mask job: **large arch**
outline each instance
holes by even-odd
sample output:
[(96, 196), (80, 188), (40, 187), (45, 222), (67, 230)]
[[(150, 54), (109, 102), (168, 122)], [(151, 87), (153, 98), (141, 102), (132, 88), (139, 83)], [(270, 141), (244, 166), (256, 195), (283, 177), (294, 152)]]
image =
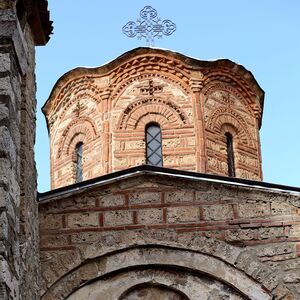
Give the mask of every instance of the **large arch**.
[[(275, 272), (270, 270), (255, 257), (246, 250), (231, 246), (221, 241), (187, 234), (184, 238), (175, 238), (174, 234), (166, 235), (161, 231), (156, 237), (152, 238), (146, 233), (139, 236), (135, 233), (129, 233), (124, 236), (120, 233), (113, 236), (108, 236), (89, 246), (82, 252), (73, 255), (74, 259), (70, 263), (70, 269), (66, 269), (54, 280), (48, 283), (48, 289), (43, 292), (42, 299), (64, 299), (79, 289), (97, 280), (101, 280), (121, 273), (125, 274), (135, 269), (143, 270), (148, 268), (178, 269), (186, 273), (193, 273), (200, 277), (204, 275), (232, 288), (246, 299), (270, 299), (277, 293), (276, 288), (281, 285), (281, 277)], [(44, 274), (51, 273), (51, 263), (50, 268), (42, 270)], [(65, 265), (63, 256), (61, 264)], [(60, 264), (57, 260), (54, 265)], [(135, 282), (139, 284), (144, 282)]]
[[(166, 300), (188, 300), (191, 298), (189, 294), (188, 285), (184, 286), (183, 274), (182, 270), (175, 275), (176, 273), (160, 269), (148, 268), (144, 270), (134, 269), (127, 270), (126, 272), (115, 274), (107, 278), (97, 280), (79, 289), (70, 295), (66, 300), (72, 300), (87, 299), (91, 300), (102, 299), (108, 299), (121, 300), (136, 299), (142, 290), (142, 295), (147, 296), (147, 298), (140, 297), (137, 299)], [(156, 293), (151, 293), (151, 289), (156, 289)], [(200, 289), (198, 284), (194, 281), (195, 285)], [(149, 298), (149, 294), (155, 297)], [(174, 280), (178, 282), (177, 285)]]
[[(209, 255), (184, 249), (179, 249), (154, 245), (143, 247), (137, 247), (124, 249), (121, 251), (110, 253), (104, 256), (97, 257), (84, 263), (64, 276), (51, 287), (41, 299), (65, 299), (75, 291), (95, 280), (102, 280), (103, 278), (112, 276), (117, 273), (126, 272), (133, 269), (145, 269), (150, 267), (155, 268), (159, 267), (164, 269), (177, 268), (187, 273), (197, 274), (199, 276), (205, 275), (218, 281), (229, 287), (233, 288), (246, 299), (261, 300), (271, 299), (272, 297), (261, 284), (257, 282), (233, 266), (221, 260)], [(103, 295), (100, 287), (98, 292)], [(120, 290), (121, 295), (125, 290)], [(191, 296), (190, 299), (197, 299)], [(94, 299), (103, 299), (98, 297)], [(135, 283), (135, 281), (130, 282)]]
[(132, 299), (171, 300), (188, 300), (193, 299), (197, 300), (201, 299), (234, 299), (236, 300), (245, 299), (245, 297), (230, 287), (208, 276), (194, 273), (187, 270), (163, 267), (155, 267), (142, 269), (130, 269), (125, 272), (115, 274), (106, 278), (97, 280), (77, 290), (68, 297), (67, 300), (78, 300), (85, 299), (94, 300), (103, 299), (126, 300)]

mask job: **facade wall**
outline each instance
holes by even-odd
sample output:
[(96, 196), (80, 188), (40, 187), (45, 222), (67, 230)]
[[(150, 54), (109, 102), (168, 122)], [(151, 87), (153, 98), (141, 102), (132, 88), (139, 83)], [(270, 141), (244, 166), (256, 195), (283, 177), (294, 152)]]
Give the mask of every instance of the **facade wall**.
[(262, 180), (259, 134), (263, 93), (248, 72), (240, 66), (228, 61), (220, 61), (209, 64), (185, 58), (169, 51), (139, 48), (107, 65), (96, 69), (76, 69), (64, 75), (56, 84), (44, 108), (49, 127), (51, 155), (51, 179), (52, 189), (75, 183), (76, 165), (75, 147), (79, 142), (83, 142), (83, 180), (146, 163), (145, 127), (154, 122), (162, 128), (162, 145), (163, 167), (223, 175), (228, 175), (228, 164), (225, 133), (230, 132), (234, 137), (234, 152), (237, 177)]
[[(81, 281), (80, 285), (85, 286), (95, 275), (85, 261), (98, 257), (97, 268), (105, 262), (100, 262), (104, 250), (107, 255), (128, 247), (157, 245), (181, 248), (185, 251), (207, 251), (209, 256), (222, 255), (234, 256), (237, 250), (241, 255), (233, 265), (238, 264), (238, 269), (245, 272), (273, 295), (280, 293), (287, 295), (285, 299), (299, 299), (298, 277), (299, 273), (299, 230), (300, 226), (299, 205), (299, 195), (258, 189), (203, 181), (195, 182), (189, 180), (147, 175), (120, 181), (104, 187), (91, 189), (62, 199), (54, 197), (51, 201), (39, 203), (42, 274), (44, 299), (63, 299), (79, 286), (74, 269), (80, 266)], [(220, 243), (225, 247), (234, 247), (226, 250), (219, 248), (215, 250), (210, 248), (216, 243)], [(143, 259), (143, 254), (133, 254), (133, 260)], [(138, 277), (137, 272), (128, 277), (130, 281)], [(95, 290), (86, 286), (82, 293)], [(187, 259), (184, 254), (176, 259)], [(234, 275), (241, 279), (234, 268)], [(145, 278), (151, 277), (151, 271)], [(81, 299), (74, 296), (69, 299)], [(122, 261), (127, 261), (124, 255)], [(165, 253), (162, 257), (167, 260)], [(193, 242), (197, 244), (194, 249)]]

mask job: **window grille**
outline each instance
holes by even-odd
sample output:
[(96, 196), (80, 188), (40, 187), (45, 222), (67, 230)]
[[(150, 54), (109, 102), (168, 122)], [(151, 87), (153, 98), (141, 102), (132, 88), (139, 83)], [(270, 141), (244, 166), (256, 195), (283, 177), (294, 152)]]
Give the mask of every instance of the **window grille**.
[(163, 166), (162, 147), (162, 139), (160, 126), (156, 124), (151, 124), (147, 126), (146, 131), (146, 158), (147, 164), (155, 166)]
[(81, 142), (77, 144), (75, 148), (76, 160), (76, 183), (79, 182), (81, 182), (83, 179), (82, 165), (83, 155), (83, 143)]
[(228, 173), (228, 176), (231, 177), (235, 177), (235, 168), (234, 155), (233, 142), (233, 138), (232, 134), (228, 133), (226, 133), (225, 136), (226, 136), (227, 154)]

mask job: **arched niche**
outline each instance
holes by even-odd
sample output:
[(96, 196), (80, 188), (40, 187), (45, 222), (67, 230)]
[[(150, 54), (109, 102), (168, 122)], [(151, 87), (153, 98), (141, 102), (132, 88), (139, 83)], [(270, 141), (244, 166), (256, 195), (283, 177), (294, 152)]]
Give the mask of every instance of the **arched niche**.
[(147, 116), (152, 115), (156, 115), (163, 120), (161, 125), (168, 124), (172, 124), (173, 128), (180, 127), (189, 124), (189, 122), (184, 111), (173, 102), (169, 100), (156, 97), (146, 97), (138, 100), (128, 106), (121, 115), (117, 127), (118, 130), (132, 130), (143, 126), (147, 123), (151, 121), (157, 121), (147, 118)]
[(69, 150), (74, 148), (75, 144), (79, 142), (84, 142), (92, 140), (96, 135), (96, 128), (94, 123), (93, 120), (87, 117), (82, 117), (71, 122), (66, 128), (63, 133), (61, 139), (60, 137), (59, 147), (57, 153), (57, 158), (60, 158), (62, 154), (67, 155), (69, 154)]
[(124, 293), (117, 299), (120, 300), (131, 300), (135, 299), (137, 300), (141, 299), (146, 300), (146, 299), (157, 300), (189, 300), (189, 298), (182, 293), (173, 288), (171, 288), (168, 286), (161, 284), (154, 283), (154, 284), (149, 283), (147, 284), (140, 284), (132, 287)]
[[(186, 296), (186, 292), (181, 290), (185, 286), (191, 285), (196, 291), (197, 285), (191, 283), (198, 280), (198, 286), (203, 285), (205, 280), (201, 282), (201, 278), (210, 278), (214, 281), (229, 288), (233, 288), (232, 294), (239, 295), (240, 299), (251, 299), (256, 300), (272, 299), (272, 297), (264, 286), (234, 266), (213, 256), (202, 253), (189, 250), (166, 247), (162, 247), (157, 245), (147, 245), (149, 246), (128, 248), (115, 252), (111, 252), (104, 256), (100, 256), (86, 261), (57, 280), (46, 292), (42, 297), (43, 300), (47, 299), (62, 299), (77, 300), (84, 295), (89, 299), (108, 299), (103, 296), (113, 292), (114, 298), (110, 299), (119, 299), (129, 289), (134, 285), (139, 284), (152, 283), (158, 280), (161, 284), (165, 279), (165, 285), (170, 286), (178, 283), (178, 289), (182, 294)], [(176, 275), (176, 270), (181, 270), (178, 272), (185, 276), (178, 276), (177, 279), (168, 279), (168, 275), (157, 276), (145, 273), (151, 267), (156, 273), (159, 269), (164, 271), (172, 270)], [(133, 270), (137, 270), (144, 271), (144, 277), (136, 275), (129, 280), (126, 280), (129, 284), (125, 286), (125, 280), (117, 276), (127, 276)], [(98, 290), (95, 288), (90, 289), (86, 287), (93, 282), (102, 281)], [(117, 275), (116, 279), (109, 285), (105, 288), (104, 283), (110, 278)], [(199, 299), (196, 293), (190, 293), (187, 299)], [(118, 282), (124, 283), (119, 290), (114, 285), (118, 286)], [(185, 281), (180, 283), (180, 279), (187, 277)], [(205, 289), (198, 289), (204, 293)], [(209, 299), (209, 290), (206, 299)], [(114, 294), (118, 290), (118, 294)], [(80, 292), (80, 289), (85, 289)]]

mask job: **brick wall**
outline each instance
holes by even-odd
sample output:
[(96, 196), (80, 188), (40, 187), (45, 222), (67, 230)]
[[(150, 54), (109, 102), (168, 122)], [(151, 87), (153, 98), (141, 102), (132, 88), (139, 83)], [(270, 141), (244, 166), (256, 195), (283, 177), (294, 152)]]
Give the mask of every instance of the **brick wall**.
[(78, 68), (69, 72), (58, 81), (43, 109), (49, 126), (51, 155), (51, 185), (53, 189), (75, 183), (76, 165), (75, 148), (77, 143), (83, 142), (83, 178), (87, 179), (146, 163), (145, 127), (154, 122), (160, 126), (162, 131), (162, 151), (164, 167), (224, 175), (228, 175), (227, 154), (225, 135), (229, 131), (233, 136), (236, 177), (262, 180), (259, 133), (261, 117), (263, 92), (249, 73), (244, 68), (226, 60), (206, 63), (189, 59), (178, 54), (167, 51), (144, 48), (140, 48), (131, 51), (108, 65), (94, 69)]
[[(292, 289), (296, 289), (298, 269), (300, 243), (299, 232), (300, 225), (299, 202), (299, 195), (295, 196), (288, 193), (256, 189), (202, 181), (197, 183), (186, 180), (170, 179), (158, 176), (150, 176), (121, 181), (104, 188), (86, 191), (82, 194), (75, 195), (62, 199), (54, 199), (47, 203), (40, 203), (40, 226), (42, 265), (44, 282), (49, 288), (57, 276), (51, 273), (48, 267), (55, 266), (55, 256), (82, 249), (97, 242), (102, 235), (118, 233), (125, 236), (131, 231), (151, 231), (154, 236), (156, 230), (168, 230), (171, 237), (175, 231), (181, 237), (193, 233), (211, 239), (217, 239), (238, 247), (245, 247), (262, 262), (276, 270), (284, 270), (283, 280)], [(54, 261), (47, 261), (46, 257), (52, 257)], [(52, 267), (52, 271), (62, 274)]]

